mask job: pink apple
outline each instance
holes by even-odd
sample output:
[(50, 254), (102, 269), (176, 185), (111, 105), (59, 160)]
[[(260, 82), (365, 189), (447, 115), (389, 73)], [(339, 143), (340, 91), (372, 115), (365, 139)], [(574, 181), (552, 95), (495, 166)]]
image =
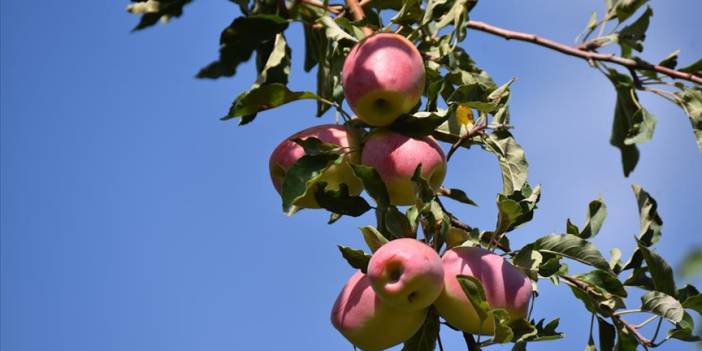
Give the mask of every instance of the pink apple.
[(403, 238), (390, 241), (382, 246), (373, 254), (368, 265), (367, 275), (374, 290), (383, 302), (403, 310), (420, 310), (428, 308), (437, 298), (443, 289), (444, 281), (444, 271), (441, 259), (435, 250), (419, 240), (408, 238)]
[(365, 351), (383, 350), (407, 340), (417, 332), (425, 320), (428, 310), (407, 310), (394, 308), (381, 301), (371, 287), (367, 276), (359, 271), (352, 276), (342, 290), (334, 305), (331, 316), (332, 325), (354, 345)]
[[(348, 153), (346, 161), (358, 163), (358, 142), (346, 128), (347, 127), (331, 124), (310, 127), (292, 135), (278, 145), (270, 156), (269, 165), (270, 174), (274, 187), (280, 193), (286, 172), (298, 159), (305, 155), (304, 149), (292, 140), (313, 137), (317, 138), (326, 143), (338, 145), (347, 149), (343, 150)], [(337, 165), (332, 165), (319, 180), (327, 183), (327, 189), (337, 189), (342, 182), (348, 185), (350, 195), (358, 195), (362, 190), (362, 183), (354, 174), (348, 162)], [(320, 208), (311, 192), (294, 204), (299, 207), (310, 208)]]
[(400, 115), (408, 112), (418, 103), (423, 91), (425, 83), (425, 70), (422, 57), (414, 44), (403, 36), (392, 33), (378, 33), (366, 38), (354, 46), (346, 58), (342, 72), (342, 82), (345, 96), (351, 108), (363, 121), (372, 126), (383, 126), (391, 124)]
[(439, 314), (451, 325), (466, 332), (474, 334), (493, 335), (494, 331), (494, 321), (491, 313), (481, 327), (480, 319), (455, 276), (459, 275), (473, 276), (481, 282), (485, 291), (488, 304), (492, 308), (502, 308), (507, 310), (513, 318), (525, 317), (528, 309), (532, 288), (530, 279), (524, 274), (500, 256), (487, 250), (477, 247), (456, 247), (445, 252), (442, 259), (445, 273), (445, 284), (444, 289), (434, 304)]
[(397, 205), (410, 205), (415, 203), (415, 196), (413, 183), (411, 179), (418, 165), (422, 164), (422, 177), (426, 179), (434, 191), (438, 191), (445, 177), (447, 168), (446, 158), (441, 148), (432, 137), (413, 138), (391, 131), (381, 130), (369, 135), (363, 147), (361, 159), (362, 164), (375, 168), (386, 185), (390, 198), (391, 203)]

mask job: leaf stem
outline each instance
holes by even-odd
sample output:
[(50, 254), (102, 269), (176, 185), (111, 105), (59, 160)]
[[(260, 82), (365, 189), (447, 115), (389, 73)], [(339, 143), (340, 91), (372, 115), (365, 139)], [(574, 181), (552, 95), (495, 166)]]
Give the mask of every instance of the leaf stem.
[(622, 310), (614, 312), (613, 315), (618, 315), (616, 316), (622, 315), (634, 313), (637, 313), (644, 312), (640, 309), (630, 309), (628, 310)]

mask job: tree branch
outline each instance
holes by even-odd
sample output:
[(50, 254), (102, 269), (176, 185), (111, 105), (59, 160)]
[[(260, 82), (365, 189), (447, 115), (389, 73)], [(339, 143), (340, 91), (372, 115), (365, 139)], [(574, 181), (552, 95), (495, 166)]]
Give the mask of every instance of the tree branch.
[[(358, 0), (345, 0), (347, 8), (349, 8), (353, 19), (358, 22), (362, 21), (365, 17), (364, 11)], [(372, 35), (373, 31), (369, 26), (365, 26), (361, 28), (366, 37)]]
[(587, 50), (589, 46), (573, 47), (560, 43), (532, 34), (508, 30), (491, 25), (483, 22), (470, 20), (467, 25), (470, 28), (502, 37), (508, 40), (516, 40), (528, 42), (554, 50), (570, 56), (578, 57), (590, 61), (601, 61), (613, 63), (632, 69), (650, 71), (654, 71), (668, 76), (675, 79), (685, 80), (702, 85), (702, 77), (689, 73), (679, 71), (638, 59), (633, 59), (617, 56), (613, 54), (605, 54)]
[(475, 340), (472, 334), (467, 333), (463, 331), (463, 336), (469, 351), (481, 351), (481, 347), (480, 346)]

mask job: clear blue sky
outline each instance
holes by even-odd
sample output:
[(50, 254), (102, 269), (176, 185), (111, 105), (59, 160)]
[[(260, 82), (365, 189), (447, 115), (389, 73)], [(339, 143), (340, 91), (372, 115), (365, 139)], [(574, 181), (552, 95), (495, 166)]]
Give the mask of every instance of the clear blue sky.
[[(125, 13), (126, 1), (5, 1), (0, 2), (1, 116), (1, 347), (3, 351), (121, 350), (352, 350), (351, 346), (330, 326), (329, 314), (336, 295), (353, 270), (341, 259), (334, 244), (363, 247), (357, 227), (374, 223), (371, 215), (327, 225), (325, 213), (307, 211), (290, 218), (281, 213), (279, 199), (268, 178), (268, 155), (280, 140), (302, 127), (334, 121), (331, 113), (317, 121), (313, 102), (300, 102), (263, 114), (249, 127), (218, 121), (235, 95), (255, 80), (251, 62), (240, 68), (237, 78), (214, 81), (194, 80), (194, 73), (217, 56), (219, 33), (239, 11), (229, 1), (196, 1), (185, 8), (185, 16), (168, 24), (137, 33), (129, 32), (138, 19)], [(616, 245), (629, 257), (638, 228), (638, 214), (630, 185), (637, 182), (657, 198), (664, 221), (664, 237), (657, 249), (676, 266), (689, 248), (702, 245), (699, 223), (702, 165), (688, 122), (682, 111), (660, 98), (643, 96), (644, 104), (660, 119), (654, 140), (641, 147), (641, 162), (628, 180), (622, 176), (618, 151), (608, 144), (615, 95), (609, 82), (584, 62), (529, 45), (471, 32), (465, 44), (471, 55), (501, 83), (516, 75), (512, 108), (516, 137), (528, 153), (531, 183), (543, 185), (543, 196), (535, 220), (512, 233), (516, 245), (552, 232), (562, 232), (567, 216), (582, 224), (587, 203), (601, 195), (609, 206), (609, 217), (595, 243), (606, 253)], [(601, 10), (601, 1), (510, 1), (482, 1), (473, 12), (473, 18), (520, 30), (537, 32), (570, 43), (594, 10)], [(659, 60), (678, 47), (682, 50), (680, 62), (687, 63), (702, 53), (701, 1), (653, 1), (654, 12), (644, 57)], [(491, 155), (475, 149), (459, 153), (451, 164), (446, 185), (465, 189), (480, 208), (452, 207), (466, 222), (486, 229), (495, 225), (495, 195), (501, 188), (497, 164)], [(542, 282), (535, 317), (561, 317), (566, 340), (531, 346), (532, 350), (583, 349), (590, 317), (567, 289)], [(288, 30), (294, 57), (291, 87), (314, 90), (314, 76), (302, 73), (303, 43), (299, 24)], [(459, 334), (447, 330), (442, 334), (447, 351), (465, 349)], [(663, 350), (695, 349), (692, 345), (669, 343)]]

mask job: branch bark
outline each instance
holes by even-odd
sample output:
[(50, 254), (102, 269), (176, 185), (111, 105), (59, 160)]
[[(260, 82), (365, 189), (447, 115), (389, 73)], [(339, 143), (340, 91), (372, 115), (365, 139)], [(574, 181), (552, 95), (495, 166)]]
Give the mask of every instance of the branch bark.
[(463, 331), (463, 336), (467, 346), (468, 350), (469, 351), (481, 351), (481, 349), (480, 344), (477, 343), (472, 334), (467, 333)]
[(702, 77), (689, 73), (683, 72), (659, 65), (653, 64), (643, 60), (626, 58), (610, 54), (599, 53), (594, 51), (588, 50), (588, 46), (582, 47), (573, 47), (533, 34), (509, 30), (491, 25), (483, 22), (470, 20), (467, 25), (470, 28), (498, 36), (502, 37), (508, 40), (515, 40), (528, 42), (560, 52), (567, 55), (581, 58), (590, 61), (600, 61), (614, 63), (631, 69), (653, 71), (666, 75), (672, 78), (684, 80), (699, 84), (702, 84)]
[[(365, 18), (365, 14), (363, 9), (358, 0), (345, 0), (347, 7), (350, 11), (354, 21), (361, 21)], [(373, 34), (373, 30), (367, 26), (361, 28), (366, 37)]]

